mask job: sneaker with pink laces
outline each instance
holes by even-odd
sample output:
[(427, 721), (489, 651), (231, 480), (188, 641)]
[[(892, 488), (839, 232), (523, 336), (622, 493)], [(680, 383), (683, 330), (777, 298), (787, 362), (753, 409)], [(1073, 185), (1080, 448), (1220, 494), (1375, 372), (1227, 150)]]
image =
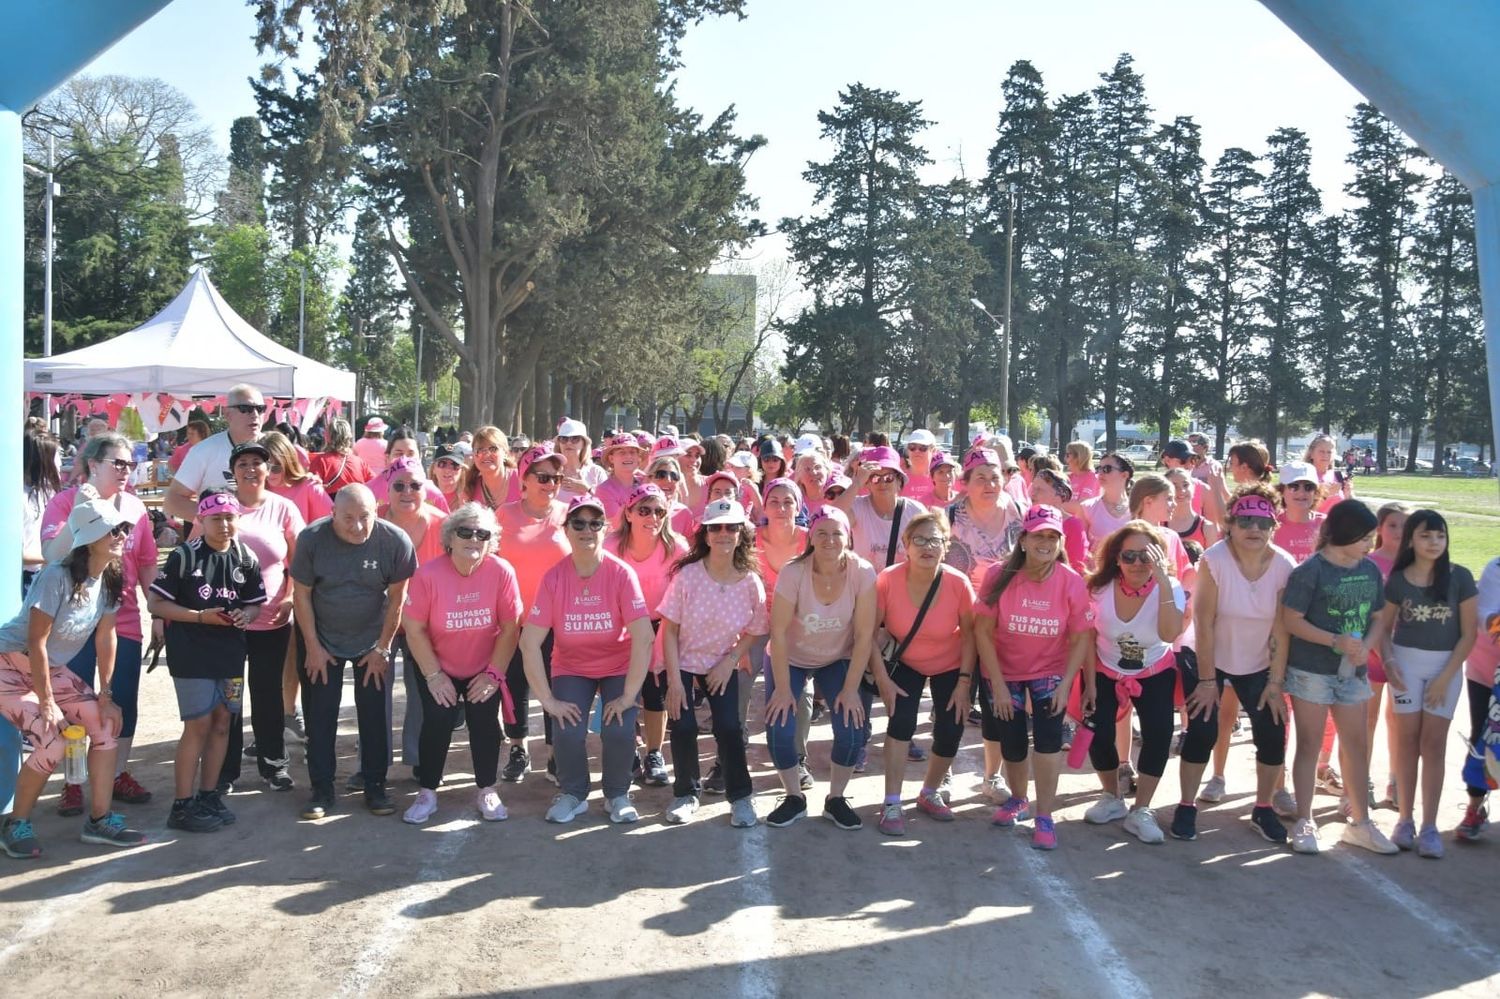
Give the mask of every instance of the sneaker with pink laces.
[(501, 821), (508, 818), (508, 812), (495, 788), (491, 786), (478, 789), (476, 796), (476, 805), (483, 819), (487, 821)]
[(1035, 822), (1032, 843), (1034, 849), (1050, 851), (1056, 849), (1057, 843), (1054, 820), (1049, 816), (1037, 816)]
[(942, 822), (949, 822), (954, 821), (955, 817), (953, 812), (940, 793), (923, 791), (919, 795), (916, 801), (917, 809), (935, 820)]
[(1017, 821), (1025, 821), (1031, 817), (1028, 799), (1013, 795), (1008, 800), (995, 809), (991, 821), (993, 825), (1004, 828), (1012, 827)]

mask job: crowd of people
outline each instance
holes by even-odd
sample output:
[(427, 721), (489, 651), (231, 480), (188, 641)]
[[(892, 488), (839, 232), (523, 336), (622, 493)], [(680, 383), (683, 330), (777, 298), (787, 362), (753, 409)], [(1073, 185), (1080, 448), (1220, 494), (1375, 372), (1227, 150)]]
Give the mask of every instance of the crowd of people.
[[(352, 674), (359, 767), (343, 784), (375, 815), (393, 815), (396, 754), (419, 786), (401, 818), (418, 825), (437, 815), (454, 732), (466, 732), (474, 809), (487, 822), (507, 819), (504, 784), (543, 778), (558, 786), (544, 819), (567, 824), (587, 812), (596, 777), (612, 823), (640, 820), (631, 786), (671, 787), (664, 822), (692, 822), (706, 795), (724, 795), (732, 827), (789, 826), (808, 815), (810, 791), (826, 780), (821, 815), (839, 828), (904, 835), (909, 819), (954, 822), (953, 761), (969, 727), (978, 725), (991, 824), (1028, 824), (1034, 848), (1057, 848), (1057, 784), (1064, 765), (1093, 768), (1100, 788), (1083, 821), (1114, 823), (1145, 844), (1196, 838), (1198, 807), (1226, 798), (1226, 762), (1245, 714), (1257, 764), (1247, 829), (1302, 854), (1323, 850), (1313, 812), (1316, 792), (1339, 794), (1345, 843), (1382, 854), (1444, 855), (1439, 826), (1447, 733), (1466, 685), (1474, 750), (1458, 841), (1478, 840), (1487, 822), (1486, 747), (1498, 741), (1500, 558), (1475, 575), (1451, 561), (1441, 513), (1359, 501), (1326, 436), (1277, 469), (1260, 441), (1236, 441), (1219, 464), (1201, 434), (1167, 444), (1158, 473), (1073, 441), (1057, 457), (992, 435), (953, 455), (920, 427), (897, 448), (884, 435), (741, 439), (614, 431), (595, 444), (582, 422), (562, 419), (552, 440), (513, 439), (492, 425), (445, 437), (429, 457), (408, 429), (330, 419), (315, 453), (292, 427), (267, 428), (261, 393), (243, 384), (228, 392), (224, 431), (194, 424), (162, 503), (171, 535), (131, 490), (132, 443), (103, 427), (82, 445), (71, 484), (59, 479), (56, 440), (35, 427), (26, 431), (25, 601), (0, 632), (0, 716), (29, 746), (2, 834), (5, 853), (23, 859), (43, 852), (34, 812), (45, 783), (81, 734), (87, 739), (87, 781), (66, 782), (57, 810), (84, 817), (83, 840), (118, 848), (145, 840), (116, 807), (153, 800), (129, 771), (143, 661), (165, 654), (181, 720), (168, 827), (208, 834), (236, 820), (227, 800), (248, 758), (273, 792), (297, 788), (288, 744), (305, 742), (308, 821), (339, 809), (336, 734), (346, 672)], [(850, 780), (868, 767), (876, 699), (884, 706), (884, 797), (862, 816)], [(761, 725), (781, 791), (776, 807), (758, 815), (747, 755), (752, 727)], [(833, 730), (827, 771), (816, 775), (806, 748), (812, 720), (826, 714)], [(1178, 800), (1162, 828), (1154, 805), (1172, 756), (1178, 756)], [(1391, 752), (1383, 799), (1369, 771), (1382, 719)], [(706, 721), (716, 757), (705, 775), (698, 759)], [(913, 796), (905, 780), (907, 761), (926, 761)], [(398, 737), (393, 708), (398, 661), (404, 698)], [(1381, 807), (1397, 813), (1388, 833), (1372, 817)], [(599, 734), (598, 772), (590, 765), (588, 733)], [(246, 709), (255, 744), (242, 745)]]

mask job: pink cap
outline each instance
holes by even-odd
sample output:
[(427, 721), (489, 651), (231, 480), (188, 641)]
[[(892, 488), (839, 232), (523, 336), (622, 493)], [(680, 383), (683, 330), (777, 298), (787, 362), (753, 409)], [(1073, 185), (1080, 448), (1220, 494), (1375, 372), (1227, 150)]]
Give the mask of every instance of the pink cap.
[(945, 466), (951, 467), (956, 469), (959, 467), (957, 461), (945, 451), (939, 451), (933, 456), (930, 467), (933, 471), (940, 467)]
[(563, 462), (563, 456), (556, 452), (553, 443), (548, 440), (534, 445), (526, 450), (519, 459), (518, 466), (519, 476), (524, 479), (529, 469), (537, 463), (543, 461), (556, 461), (560, 469)]
[(391, 482), (400, 474), (409, 474), (414, 482), (421, 483), (426, 481), (426, 476), (421, 464), (417, 459), (411, 457), (403, 456), (392, 460), (381, 473), (386, 482)]
[(1262, 496), (1253, 493), (1240, 496), (1231, 504), (1230, 517), (1246, 516), (1264, 518), (1276, 520), (1276, 513), (1274, 507)]
[(634, 436), (638, 444), (641, 448), (649, 451), (653, 447), (655, 440), (652, 435), (642, 430), (634, 432)]
[(986, 448), (974, 448), (966, 455), (963, 462), (963, 471), (967, 472), (975, 467), (988, 465), (1000, 468), (1001, 462), (996, 451)]
[(739, 492), (739, 479), (730, 471), (719, 471), (707, 477), (702, 484), (702, 494), (706, 499), (711, 492), (714, 483), (722, 481), (728, 483), (733, 489), (730, 496), (737, 496)]
[(668, 502), (663, 491), (653, 483), (646, 482), (635, 486), (628, 495), (625, 505), (626, 508), (632, 508), (638, 505), (643, 499), (654, 499), (660, 502), (664, 507), (668, 506)]
[(568, 505), (567, 513), (571, 515), (574, 511), (584, 508), (591, 508), (599, 511), (602, 517), (606, 512), (603, 503), (593, 495), (585, 493), (574, 498)]
[(839, 471), (832, 471), (824, 483), (823, 490), (825, 493), (831, 488), (838, 487), (846, 490), (852, 487), (853, 483), (851, 479), (846, 475)]
[(887, 446), (874, 446), (863, 449), (858, 456), (861, 463), (873, 463), (882, 468), (897, 472), (905, 480), (906, 474), (902, 466), (900, 457), (895, 450)]
[(1040, 531), (1052, 531), (1062, 536), (1064, 530), (1064, 519), (1062, 513), (1054, 507), (1046, 505), (1034, 505), (1028, 510), (1023, 519), (1023, 533), (1032, 533)]
[(654, 460), (659, 457), (677, 457), (687, 453), (676, 436), (664, 435), (657, 439), (650, 449), (649, 459)]
[(792, 478), (780, 477), (771, 480), (765, 485), (764, 494), (767, 498), (774, 489), (781, 488), (789, 491), (796, 505), (800, 507), (802, 500), (801, 489)]
[(839, 508), (830, 504), (825, 504), (820, 510), (811, 517), (808, 526), (809, 533), (822, 521), (832, 521), (839, 525), (846, 537), (852, 537), (852, 528), (846, 514)]
[(196, 517), (201, 518), (222, 514), (240, 515), (242, 509), (234, 493), (224, 491), (206, 493), (198, 502)]
[(646, 450), (646, 447), (641, 444), (634, 435), (627, 433), (621, 433), (607, 439), (603, 444), (602, 455), (606, 456), (613, 450), (624, 447)]

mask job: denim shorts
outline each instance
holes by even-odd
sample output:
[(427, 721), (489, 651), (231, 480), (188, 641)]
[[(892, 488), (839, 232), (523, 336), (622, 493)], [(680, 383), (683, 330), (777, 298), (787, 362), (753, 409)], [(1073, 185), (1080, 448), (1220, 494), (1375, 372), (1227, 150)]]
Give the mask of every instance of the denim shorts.
[(206, 716), (221, 704), (233, 715), (242, 711), (241, 700), (243, 684), (241, 679), (173, 678), (179, 707), (180, 720), (187, 722)]
[(1372, 689), (1363, 669), (1354, 676), (1346, 679), (1334, 674), (1320, 674), (1289, 667), (1286, 672), (1284, 692), (1295, 698), (1322, 705), (1349, 705), (1362, 703), (1372, 697)]

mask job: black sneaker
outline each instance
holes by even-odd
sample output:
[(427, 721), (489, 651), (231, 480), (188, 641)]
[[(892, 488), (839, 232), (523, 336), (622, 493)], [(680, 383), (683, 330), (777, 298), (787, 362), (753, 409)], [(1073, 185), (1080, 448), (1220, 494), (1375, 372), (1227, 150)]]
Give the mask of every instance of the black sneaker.
[(702, 782), (702, 789), (705, 793), (721, 795), (725, 793), (725, 782), (721, 764), (716, 761), (707, 777)]
[(658, 749), (647, 753), (644, 763), (643, 783), (650, 786), (666, 786), (670, 780), (663, 753)]
[(236, 789), (234, 783), (228, 780), (221, 780), (216, 784), (215, 792), (221, 796), (225, 796), (234, 793)]
[(1173, 837), (1182, 840), (1191, 841), (1197, 838), (1196, 828), (1197, 806), (1180, 804), (1176, 807), (1169, 831)]
[(293, 790), (294, 782), (287, 767), (283, 766), (278, 768), (265, 778), (268, 786), (273, 790), (281, 792)]
[(216, 814), (205, 807), (200, 798), (174, 800), (167, 824), (170, 829), (199, 833), (213, 832), (223, 828), (224, 821)]
[(802, 790), (808, 790), (812, 788), (814, 784), (814, 779), (806, 763), (806, 757), (799, 757), (797, 764), (797, 768), (799, 777), (799, 785)]
[(823, 816), (831, 821), (841, 829), (853, 831), (862, 828), (862, 820), (849, 804), (847, 798), (840, 796), (829, 796), (825, 801)]
[(357, 771), (349, 777), (346, 783), (345, 788), (347, 792), (359, 792), (365, 790), (365, 780), (362, 771)]
[(529, 770), (530, 761), (529, 754), (523, 745), (514, 745), (510, 748), (508, 760), (501, 772), (501, 779), (507, 782), (519, 782)]
[(243, 746), (242, 755), (248, 758), (255, 758), (258, 754), (258, 748), (257, 744), (253, 742)]
[(383, 781), (366, 781), (364, 787), (364, 798), (366, 807), (372, 814), (381, 816), (393, 814), (395, 810), (395, 806), (388, 794)]
[(199, 790), (198, 799), (206, 810), (218, 816), (224, 825), (232, 825), (236, 820), (236, 816), (224, 803), (218, 791), (207, 791)]
[(778, 827), (788, 826), (801, 819), (807, 814), (807, 805), (805, 797), (800, 795), (784, 795), (780, 800), (777, 806), (765, 819), (767, 825)]
[(558, 780), (557, 775), (555, 758), (549, 758), (546, 767), (546, 779), (555, 785), (560, 786)]
[(1277, 844), (1285, 844), (1288, 839), (1288, 834), (1284, 825), (1271, 807), (1267, 806), (1257, 806), (1252, 811), (1250, 822), (1257, 832), (1267, 841)]
[(335, 809), (335, 793), (331, 782), (314, 784), (310, 798), (303, 808), (300, 814), (303, 820), (316, 820), (324, 818)]

